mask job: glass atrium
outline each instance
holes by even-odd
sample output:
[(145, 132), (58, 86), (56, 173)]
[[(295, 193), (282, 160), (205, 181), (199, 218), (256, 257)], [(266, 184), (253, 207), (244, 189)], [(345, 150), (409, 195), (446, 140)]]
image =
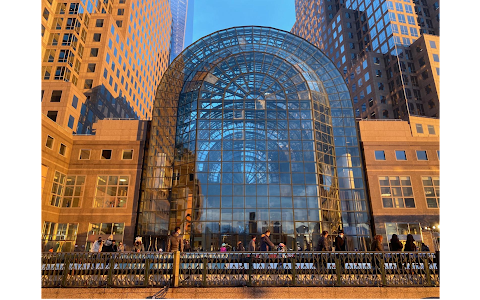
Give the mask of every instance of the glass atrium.
[(268, 228), (271, 232), (271, 240), (276, 244), (283, 242), (291, 249), (311, 250), (316, 244), (321, 230), (328, 230), (332, 237), (342, 228), (348, 238), (349, 248), (363, 249), (370, 239), (370, 223), (364, 185), (361, 157), (351, 98), (342, 76), (327, 56), (309, 42), (288, 32), (266, 27), (236, 27), (215, 32), (197, 41), (183, 51), (173, 62), (163, 77), (156, 94), (149, 140), (147, 146), (140, 202), (137, 234), (144, 236), (164, 237), (178, 225), (194, 249), (217, 251), (223, 242), (235, 248), (239, 240), (247, 245), (251, 235), (259, 236)]

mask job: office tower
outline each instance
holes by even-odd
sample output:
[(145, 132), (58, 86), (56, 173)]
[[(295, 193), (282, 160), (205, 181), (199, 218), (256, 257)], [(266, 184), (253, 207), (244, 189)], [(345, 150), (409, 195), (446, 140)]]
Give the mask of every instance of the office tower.
[(170, 62), (174, 60), (176, 56), (182, 52), (184, 48), (187, 24), (187, 15), (189, 4), (189, 0), (169, 0), (172, 14), (172, 30), (171, 51)]
[[(307, 39), (325, 52), (341, 72), (348, 85), (354, 104), (356, 118), (392, 118), (407, 119), (412, 115), (439, 117), (439, 95), (438, 91), (439, 75), (439, 3), (434, 0), (322, 0), (306, 1), (296, 0), (297, 20), (291, 32)], [(428, 41), (423, 53), (417, 50), (423, 48), (419, 44), (422, 39)], [(438, 48), (430, 48), (430, 41)]]
[(340, 228), (345, 232), (349, 249), (365, 249), (371, 235), (369, 215), (364, 186), (361, 157), (352, 104), (344, 79), (328, 57), (312, 44), (288, 32), (266, 27), (235, 27), (215, 32), (190, 45), (169, 67), (161, 81), (157, 91), (145, 161), (137, 227), (139, 236), (165, 239), (168, 232), (180, 225), (184, 236), (195, 249), (217, 250), (223, 242), (235, 246), (240, 239), (245, 245), (252, 235), (259, 235), (267, 229), (272, 232), (271, 239), (276, 244), (283, 242), (291, 249), (313, 249), (322, 230), (328, 230), (333, 237)]
[(168, 0), (121, 0), (117, 1), (107, 0), (88, 0), (63, 2), (55, 0), (42, 0), (42, 112), (61, 126), (77, 133), (92, 133), (92, 123), (104, 118), (119, 118), (150, 119), (155, 90), (168, 64), (171, 28), (171, 15)]
[(376, 233), (384, 236), (383, 243), (386, 250), (393, 233), (397, 234), (400, 240), (405, 241), (407, 234), (412, 234), (418, 245), (423, 241), (431, 251), (439, 250), (440, 181), (439, 179), (440, 155), (439, 147), (440, 121), (436, 118), (417, 117), (411, 116), (409, 121), (395, 120), (362, 120), (358, 122), (361, 144), (363, 148), (366, 176), (371, 202), (371, 211)]

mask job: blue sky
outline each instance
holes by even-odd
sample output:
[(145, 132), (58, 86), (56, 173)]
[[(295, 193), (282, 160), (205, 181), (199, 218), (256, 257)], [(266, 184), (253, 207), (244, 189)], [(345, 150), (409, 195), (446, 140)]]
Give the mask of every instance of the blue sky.
[(295, 21), (295, 15), (294, 0), (195, 0), (194, 5), (193, 32), (193, 42), (204, 36), (216, 31), (234, 26), (251, 25), (256, 25), (273, 27), (284, 30), (290, 31)]

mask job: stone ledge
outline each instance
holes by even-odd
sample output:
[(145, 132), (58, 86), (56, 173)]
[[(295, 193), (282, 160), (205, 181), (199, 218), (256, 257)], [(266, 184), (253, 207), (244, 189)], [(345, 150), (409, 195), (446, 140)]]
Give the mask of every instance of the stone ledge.
[[(165, 299), (281, 299), (394, 299), (417, 299), (440, 296), (440, 291), (439, 287), (211, 287), (207, 288), (170, 288), (167, 293)], [(144, 299), (153, 295), (158, 292), (161, 288), (42, 288), (42, 299)]]

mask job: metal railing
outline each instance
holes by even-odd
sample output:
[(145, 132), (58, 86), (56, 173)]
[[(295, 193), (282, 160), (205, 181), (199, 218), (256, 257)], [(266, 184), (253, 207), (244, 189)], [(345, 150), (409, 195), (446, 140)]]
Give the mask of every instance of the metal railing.
[(159, 287), (170, 286), (174, 287), (251, 286), (430, 286), (439, 286), (439, 253), (423, 252), (291, 252), (210, 252), (170, 253), (145, 252), (141, 253), (42, 253), (42, 287)]

